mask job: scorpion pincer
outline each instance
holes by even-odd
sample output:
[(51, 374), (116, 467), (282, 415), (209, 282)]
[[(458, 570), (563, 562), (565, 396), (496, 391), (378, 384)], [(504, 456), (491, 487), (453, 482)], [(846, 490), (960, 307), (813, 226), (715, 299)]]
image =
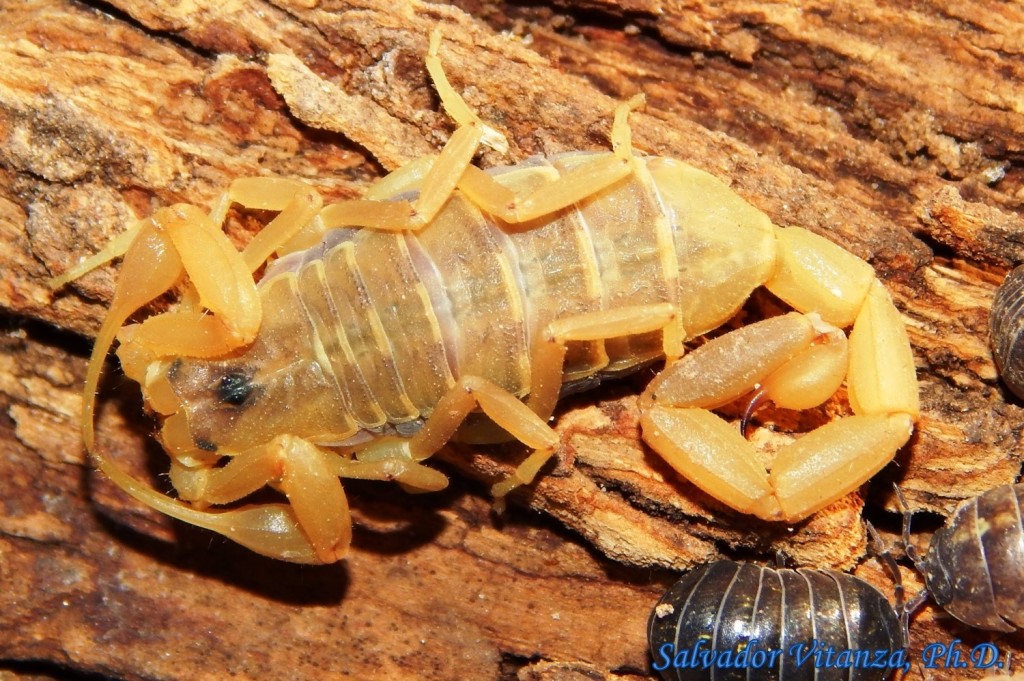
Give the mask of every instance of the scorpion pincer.
[[(458, 126), (441, 152), (400, 168), (371, 188), (364, 198), (323, 206), (319, 193), (302, 182), (270, 178), (237, 179), (209, 212), (190, 205), (169, 206), (138, 222), (97, 254), (53, 281), (57, 287), (123, 253), (119, 281), (89, 364), (82, 418), (83, 438), (99, 467), (130, 495), (168, 515), (222, 534), (262, 554), (299, 562), (332, 562), (347, 554), (352, 526), (340, 478), (396, 480), (408, 489), (437, 490), (448, 484), (445, 476), (422, 463), (453, 437), (486, 440), (488, 427), (462, 423), (476, 411), (534, 451), (492, 492), (498, 499), (532, 480), (559, 445), (547, 422), (561, 391), (667, 359), (667, 367), (641, 397), (643, 438), (680, 473), (733, 509), (771, 520), (798, 521), (859, 486), (886, 464), (909, 437), (919, 409), (913, 357), (900, 316), (869, 264), (801, 227), (780, 228), (714, 177), (678, 161), (634, 154), (627, 116), (644, 101), (637, 95), (614, 111), (611, 152), (566, 154), (485, 172), (471, 163), (481, 145), (507, 151), (505, 137), (481, 121), (449, 83), (439, 60), (440, 33), (433, 33), (425, 62), (444, 108)], [(141, 385), (148, 405), (162, 420), (160, 439), (171, 460), (171, 479), (179, 498), (166, 497), (126, 474), (93, 446), (94, 397), (104, 357), (116, 338), (124, 372)], [(854, 415), (828, 423), (780, 451), (769, 473), (737, 430), (709, 411), (756, 390), (782, 408), (808, 409), (828, 398), (845, 379)], [(796, 310), (720, 336), (683, 358), (683, 343), (725, 323), (762, 284)], [(240, 253), (221, 229), (230, 206), (279, 212)], [(128, 317), (183, 279), (186, 287), (176, 308), (121, 328)], [(234, 504), (267, 484), (283, 493), (287, 500), (243, 506)], [(270, 261), (258, 285), (253, 273)]]

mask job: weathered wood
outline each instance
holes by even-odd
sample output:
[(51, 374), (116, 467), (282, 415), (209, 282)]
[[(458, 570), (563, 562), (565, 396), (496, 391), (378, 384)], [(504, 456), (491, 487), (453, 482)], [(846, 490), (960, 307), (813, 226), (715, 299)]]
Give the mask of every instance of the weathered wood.
[[(458, 89), (513, 142), (508, 158), (485, 152), (482, 165), (514, 162), (532, 154), (605, 147), (613, 105), (638, 90), (649, 104), (631, 118), (636, 146), (646, 152), (684, 159), (721, 177), (780, 224), (800, 224), (827, 236), (873, 263), (907, 318), (921, 379), (924, 412), (917, 436), (875, 483), (864, 513), (895, 529), (888, 481), (898, 481), (914, 507), (948, 515), (959, 501), (1019, 475), (1021, 409), (996, 380), (986, 340), (988, 304), (1002, 273), (1021, 258), (1021, 83), (1024, 23), (1018, 9), (994, 2), (972, 3), (970, 17), (939, 2), (907, 10), (854, 1), (824, 9), (769, 4), (583, 0), (529, 8), (465, 1), (453, 6), (366, 0), (359, 2), (226, 3), (112, 2), (113, 14), (58, 0), (0, 4), (0, 303), (8, 329), (0, 364), (0, 661), (31, 660), (124, 678), (401, 678), (629, 678), (648, 674), (643, 621), (672, 574), (642, 566), (686, 568), (724, 552), (768, 560), (781, 549), (801, 565), (851, 567), (863, 558), (862, 499), (854, 494), (792, 530), (736, 516), (680, 480), (638, 441), (636, 394), (646, 375), (567, 401), (557, 416), (565, 461), (496, 521), (480, 484), (457, 482), (447, 493), (413, 497), (385, 484), (347, 485), (358, 520), (354, 555), (342, 566), (314, 569), (275, 564), (139, 508), (86, 465), (76, 432), (86, 345), (49, 325), (89, 338), (99, 326), (117, 268), (103, 268), (51, 297), (44, 280), (99, 247), (136, 217), (179, 200), (206, 206), (238, 175), (270, 174), (308, 179), (331, 198), (358, 196), (374, 178), (442, 145), (452, 129), (433, 96), (422, 62), (430, 28), (444, 27), (443, 61)], [(157, 485), (167, 466), (132, 389), (112, 372), (105, 383), (99, 429), (101, 446)], [(456, 447), (440, 458), (467, 479), (489, 481), (507, 472), (524, 450)], [(927, 608), (912, 625), (915, 648), (956, 637), (983, 641)], [(885, 587), (888, 579), (869, 560), (858, 572)], [(241, 243), (255, 226), (244, 215), (230, 230)], [(1011, 636), (997, 645), (1021, 654), (1024, 642)], [(817, 418), (847, 409), (840, 397)], [(933, 669), (928, 679), (967, 677)], [(760, 296), (749, 315), (774, 304)]]

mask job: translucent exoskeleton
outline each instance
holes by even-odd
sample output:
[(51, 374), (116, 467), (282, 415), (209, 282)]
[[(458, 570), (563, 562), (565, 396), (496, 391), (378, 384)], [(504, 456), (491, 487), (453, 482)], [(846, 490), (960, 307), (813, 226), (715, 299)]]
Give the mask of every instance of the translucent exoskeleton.
[[(458, 126), (441, 153), (414, 161), (375, 184), (363, 199), (323, 206), (318, 192), (301, 182), (271, 178), (237, 179), (209, 212), (187, 204), (168, 207), (135, 224), (102, 251), (54, 281), (58, 286), (121, 254), (124, 258), (111, 308), (96, 341), (85, 388), (84, 439), (101, 469), (135, 498), (176, 518), (219, 532), (263, 554), (301, 562), (331, 562), (346, 555), (352, 527), (340, 478), (396, 480), (409, 489), (438, 490), (448, 479), (423, 463), (454, 436), (485, 441), (496, 429), (463, 422), (478, 411), (534, 451), (493, 492), (498, 499), (532, 480), (559, 445), (547, 422), (562, 391), (666, 359), (667, 367), (641, 397), (643, 436), (679, 473), (736, 510), (771, 520), (798, 521), (856, 488), (886, 464), (909, 436), (919, 411), (912, 352), (899, 314), (869, 265), (824, 238), (797, 227), (780, 228), (717, 179), (680, 161), (634, 154), (627, 117), (643, 100), (637, 96), (615, 109), (611, 152), (567, 154), (485, 172), (470, 164), (481, 145), (506, 150), (506, 138), (478, 118), (449, 83), (438, 58), (440, 35), (435, 31), (425, 60), (443, 106)], [(93, 406), (103, 359), (115, 338), (124, 372), (141, 385), (148, 405), (162, 420), (160, 440), (171, 458), (171, 478), (179, 499), (162, 495), (124, 473), (93, 446)], [(779, 453), (769, 472), (737, 429), (709, 410), (753, 392), (786, 408), (808, 409), (828, 398), (845, 379), (854, 414), (804, 435)], [(758, 286), (765, 286), (796, 311), (725, 334), (683, 357), (683, 343), (726, 322)], [(230, 243), (221, 226), (232, 205), (279, 213), (240, 254)], [(129, 316), (183, 280), (186, 285), (176, 308), (122, 328)], [(283, 493), (287, 501), (237, 507), (235, 503), (268, 484)], [(252, 273), (270, 262), (258, 283)]]

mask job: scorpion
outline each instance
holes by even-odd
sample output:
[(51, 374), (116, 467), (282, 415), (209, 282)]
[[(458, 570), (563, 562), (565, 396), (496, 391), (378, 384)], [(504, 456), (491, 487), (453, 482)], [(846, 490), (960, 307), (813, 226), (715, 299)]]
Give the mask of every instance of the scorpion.
[[(329, 563), (345, 557), (353, 533), (342, 478), (393, 480), (412, 491), (444, 489), (448, 478), (423, 463), (455, 436), (466, 441), (518, 440), (532, 450), (507, 478), (492, 486), (496, 501), (533, 480), (560, 445), (549, 421), (560, 395), (665, 359), (666, 367), (641, 396), (643, 437), (674, 469), (730, 508), (768, 520), (797, 522), (858, 487), (889, 462), (911, 434), (919, 409), (915, 368), (906, 330), (889, 295), (868, 264), (825, 238), (798, 227), (781, 228), (711, 175), (674, 159), (635, 154), (627, 115), (644, 103), (639, 94), (614, 109), (610, 151), (569, 153), (484, 172), (472, 163), (481, 146), (507, 152), (507, 138), (480, 119), (449, 82), (439, 56), (441, 33), (431, 33), (425, 66), (455, 130), (440, 152), (414, 161), (381, 179), (361, 198), (325, 205), (317, 191), (301, 181), (266, 177), (236, 179), (208, 212), (184, 203), (159, 209), (50, 283), (56, 288), (117, 257), (124, 257), (110, 307), (96, 338), (86, 376), (81, 423), (84, 444), (98, 467), (131, 497), (170, 516), (219, 533), (261, 554), (294, 562)], [(175, 498), (159, 492), (124, 471), (94, 446), (94, 408), (103, 360), (116, 339), (123, 373), (140, 384), (148, 408), (162, 421), (158, 437), (168, 455)], [(853, 415), (831, 421), (781, 449), (768, 471), (745, 436), (711, 410), (750, 394), (789, 409), (810, 409), (833, 395), (845, 378)], [(761, 285), (795, 310), (725, 334), (684, 355), (684, 343), (724, 324)], [(229, 241), (221, 226), (233, 205), (277, 213), (241, 252)], [(181, 293), (173, 308), (125, 326), (130, 316), (177, 285)], [(241, 506), (236, 503), (268, 485), (285, 499)]]

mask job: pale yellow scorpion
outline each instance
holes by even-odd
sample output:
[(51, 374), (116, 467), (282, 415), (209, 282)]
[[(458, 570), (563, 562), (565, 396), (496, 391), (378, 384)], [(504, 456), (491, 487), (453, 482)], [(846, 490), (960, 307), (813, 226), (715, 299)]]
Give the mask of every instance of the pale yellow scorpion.
[[(59, 287), (117, 256), (125, 256), (110, 309), (95, 342), (84, 390), (83, 439), (101, 470), (134, 498), (177, 519), (220, 533), (262, 554), (296, 562), (328, 563), (346, 556), (352, 524), (340, 478), (397, 480), (407, 488), (428, 491), (446, 487), (447, 477), (422, 463), (453, 437), (484, 439), (466, 419), (477, 411), (504, 433), (534, 450), (493, 492), (498, 499), (532, 479), (560, 445), (548, 422), (561, 391), (666, 359), (666, 367), (641, 396), (643, 438), (691, 482), (734, 509), (770, 520), (796, 522), (856, 488), (881, 469), (907, 440), (920, 411), (915, 369), (904, 324), (871, 266), (827, 240), (799, 227), (780, 228), (717, 179), (680, 161), (634, 154), (627, 118), (643, 97), (620, 104), (614, 114), (611, 152), (566, 154), (485, 172), (471, 164), (481, 144), (504, 152), (506, 138), (479, 119), (450, 84), (439, 61), (440, 32), (433, 32), (425, 62), (445, 110), (458, 126), (441, 152), (415, 161), (380, 180), (363, 198), (324, 206), (316, 190), (293, 179), (237, 179), (209, 212), (183, 204), (160, 209), (51, 283)], [(179, 498), (167, 497), (127, 474), (94, 448), (93, 405), (104, 358), (115, 338), (124, 372), (141, 385), (147, 404), (163, 420), (159, 438), (171, 458), (170, 477)], [(754, 391), (784, 408), (810, 409), (833, 395), (845, 378), (854, 415), (832, 421), (783, 447), (768, 472), (740, 431), (710, 411)], [(760, 285), (796, 310), (721, 335), (684, 356), (683, 343), (725, 323)], [(240, 253), (221, 228), (231, 205), (279, 212)], [(184, 293), (175, 308), (121, 328), (130, 315), (185, 279)], [(231, 504), (268, 485), (283, 493), (288, 503), (263, 503), (210, 512), (208, 506)], [(269, 263), (258, 284), (252, 274)]]

